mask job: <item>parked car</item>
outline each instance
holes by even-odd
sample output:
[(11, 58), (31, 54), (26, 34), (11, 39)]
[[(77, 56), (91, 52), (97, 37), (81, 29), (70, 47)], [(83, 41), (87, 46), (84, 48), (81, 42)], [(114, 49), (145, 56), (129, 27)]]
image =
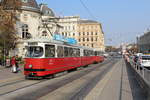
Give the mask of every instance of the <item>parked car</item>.
[(140, 69), (145, 68), (150, 69), (150, 55), (140, 55), (138, 59), (137, 64)]

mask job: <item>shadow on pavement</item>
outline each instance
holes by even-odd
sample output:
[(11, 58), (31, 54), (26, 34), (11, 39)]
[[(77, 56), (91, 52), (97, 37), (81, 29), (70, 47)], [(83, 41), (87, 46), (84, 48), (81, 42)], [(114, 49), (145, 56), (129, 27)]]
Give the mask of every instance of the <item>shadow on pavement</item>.
[(127, 72), (128, 77), (130, 86), (131, 88), (133, 99), (134, 100), (146, 100), (147, 97), (144, 91), (144, 88), (140, 85), (140, 81), (139, 83), (137, 78), (136, 80), (136, 74), (133, 68), (130, 67), (133, 67), (129, 64), (131, 63), (125, 62), (126, 66)]

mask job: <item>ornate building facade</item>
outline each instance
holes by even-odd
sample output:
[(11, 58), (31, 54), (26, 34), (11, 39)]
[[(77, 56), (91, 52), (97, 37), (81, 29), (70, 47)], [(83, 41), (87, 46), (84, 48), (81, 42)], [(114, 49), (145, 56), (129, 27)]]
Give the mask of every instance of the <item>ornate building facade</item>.
[(17, 33), (20, 38), (17, 42), (17, 47), (15, 50), (15, 55), (17, 54), (20, 56), (24, 56), (25, 54), (25, 47), (24, 42), (29, 39), (32, 38), (38, 38), (36, 37), (42, 38), (40, 37), (52, 38), (52, 35), (56, 33), (59, 33), (66, 37), (68, 37), (75, 38), (78, 42), (79, 45), (84, 46), (91, 47), (99, 50), (104, 51), (104, 35), (102, 29), (101, 24), (95, 21), (87, 20), (80, 20), (82, 19), (78, 16), (72, 16), (60, 17), (56, 17), (54, 13), (46, 4), (42, 4), (38, 5), (36, 1), (37, 0), (20, 0), (21, 4), (21, 12), (17, 12), (17, 15), (16, 15), (19, 19), (19, 20), (16, 24), (16, 28), (18, 32), (19, 33)]
[[(51, 30), (55, 30), (56, 27), (52, 26), (52, 22), (54, 22), (54, 20), (49, 20), (52, 18), (54, 18), (54, 14), (51, 9), (48, 8), (47, 5), (43, 4), (38, 5), (36, 1), (37, 0), (20, 0), (21, 7), (18, 9), (22, 11), (17, 11), (16, 9), (16, 15), (19, 20), (17, 21), (16, 26), (17, 33), (19, 38), (17, 42), (17, 46), (16, 46), (15, 50), (12, 50), (10, 55), (14, 55), (18, 54), (20, 56), (24, 56), (25, 54), (25, 47), (24, 43), (27, 42), (25, 41), (31, 38), (43, 37), (47, 37), (49, 38), (51, 37), (50, 33), (48, 33), (47, 27), (49, 27), (52, 32), (54, 32)], [(11, 2), (8, 0), (3, 0), (0, 2), (5, 2), (5, 5), (10, 4), (7, 2)], [(13, 8), (8, 6), (9, 8), (10, 11)], [(46, 27), (42, 25), (48, 24), (48, 26), (46, 26)]]

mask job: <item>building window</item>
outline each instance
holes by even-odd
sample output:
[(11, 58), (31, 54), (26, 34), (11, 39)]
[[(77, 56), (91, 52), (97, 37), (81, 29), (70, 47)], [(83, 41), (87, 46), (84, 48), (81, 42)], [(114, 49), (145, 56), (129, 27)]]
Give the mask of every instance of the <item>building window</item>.
[(79, 38), (79, 43), (81, 41)]
[(94, 34), (97, 35), (97, 32)]
[(93, 41), (93, 37), (91, 37), (91, 41)]
[(63, 37), (64, 36), (64, 32), (62, 32)]
[(89, 38), (87, 38), (87, 41), (89, 41)]
[(75, 33), (73, 33), (73, 36), (75, 36)]
[(93, 32), (91, 32), (91, 35), (93, 35)]
[(89, 32), (87, 32), (87, 35), (89, 35)]
[(73, 30), (75, 30), (75, 26), (73, 26)]
[(93, 46), (95, 45), (91, 44), (92, 47), (95, 47)]
[(85, 41), (85, 38), (83, 38), (83, 41)]
[(97, 37), (96, 36), (95, 41), (97, 41)]
[(81, 35), (79, 31), (79, 37)]
[(65, 33), (65, 36), (67, 36), (67, 33)]
[(28, 26), (29, 25), (25, 24), (22, 26), (22, 38), (25, 39), (26, 39), (28, 34), (29, 34), (28, 31)]
[(47, 31), (43, 31), (42, 34), (42, 36), (47, 36)]
[(83, 35), (85, 35), (85, 32), (83, 32)]

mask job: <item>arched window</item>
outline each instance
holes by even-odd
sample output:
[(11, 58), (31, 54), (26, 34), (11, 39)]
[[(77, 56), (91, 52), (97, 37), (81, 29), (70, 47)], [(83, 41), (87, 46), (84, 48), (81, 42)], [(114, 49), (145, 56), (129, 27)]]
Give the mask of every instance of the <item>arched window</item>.
[(43, 31), (42, 34), (42, 36), (47, 36), (47, 31)]
[(28, 29), (28, 25), (26, 24), (25, 23), (22, 27), (22, 38), (26, 39), (28, 36), (27, 35), (29, 34)]

